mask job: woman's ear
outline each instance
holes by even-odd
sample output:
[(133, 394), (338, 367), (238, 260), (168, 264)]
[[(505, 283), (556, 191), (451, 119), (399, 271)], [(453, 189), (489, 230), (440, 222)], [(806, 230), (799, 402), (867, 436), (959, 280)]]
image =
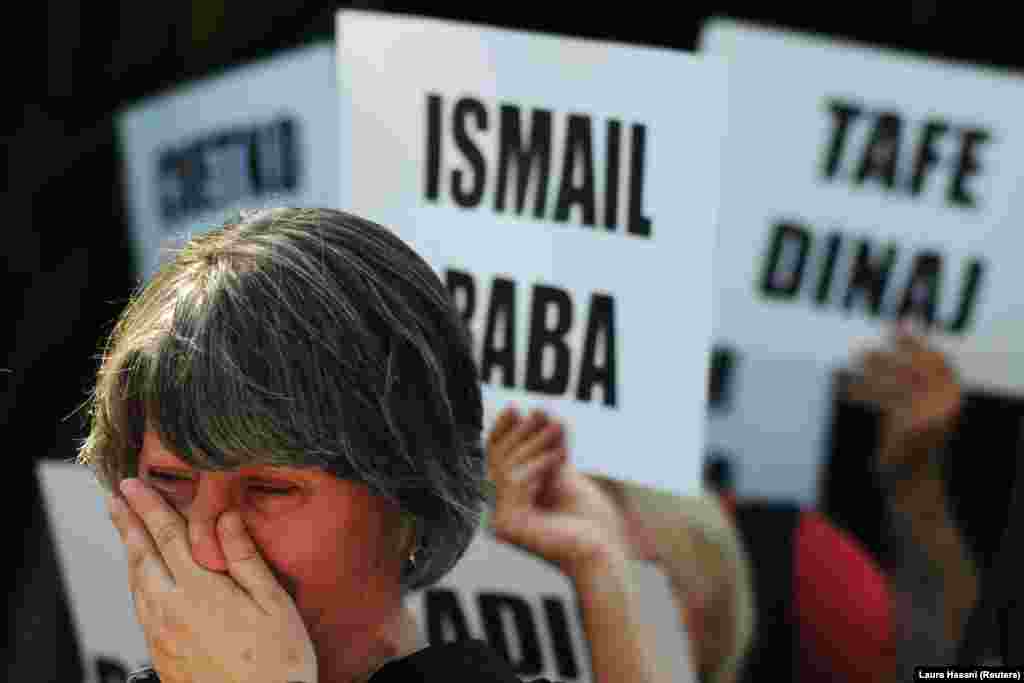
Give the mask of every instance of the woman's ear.
[(405, 512), (401, 512), (396, 536), (398, 549), (403, 556), (413, 561), (418, 549), (419, 534), (418, 533), (419, 525), (415, 516)]

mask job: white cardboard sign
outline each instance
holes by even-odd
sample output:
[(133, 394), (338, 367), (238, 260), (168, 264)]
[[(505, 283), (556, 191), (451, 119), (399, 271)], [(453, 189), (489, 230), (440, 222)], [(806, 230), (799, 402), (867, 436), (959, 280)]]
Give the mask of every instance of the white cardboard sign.
[(71, 464), (42, 462), (36, 468), (70, 605), (69, 610), (76, 628), (85, 672), (85, 683), (98, 682), (97, 662), (102, 659), (120, 666), (126, 673), (150, 662), (144, 635), (136, 619), (128, 581), (128, 572), (124, 546), (108, 515), (105, 503), (105, 493), (86, 467)]
[(231, 213), (243, 209), (274, 206), (334, 206), (337, 198), (337, 125), (333, 43), (326, 43), (296, 49), (144, 100), (118, 114), (118, 129), (123, 149), (125, 178), (138, 276), (148, 280), (169, 249), (180, 245), (184, 238), (221, 224)]
[[(544, 677), (554, 681), (585, 683), (594, 679), (574, 588), (571, 582), (551, 565), (519, 548), (499, 541), (486, 531), (481, 531), (456, 567), (439, 584), (412, 595), (408, 604), (417, 616), (425, 638), (434, 643), (438, 637), (430, 632), (436, 629), (447, 640), (468, 636), (486, 641), (500, 653), (505, 654), (524, 680)], [(690, 644), (670, 585), (664, 574), (652, 564), (637, 564), (634, 571), (642, 613), (654, 639), (649, 645), (658, 655), (658, 663), (666, 680), (688, 683), (696, 680), (690, 658)]]
[(722, 202), (715, 262), (715, 341), (739, 351), (733, 412), (711, 421), (710, 439), (748, 462), (739, 478), (761, 492), (810, 498), (829, 415), (831, 373), (867, 346), (880, 343), (888, 327), (902, 314), (930, 320), (932, 341), (952, 354), (967, 382), (1016, 391), (1024, 386), (1024, 357), (1015, 353), (1024, 339), (1024, 302), (1018, 256), (1024, 243), (1019, 230), (1024, 198), (1016, 189), (1024, 169), (1024, 129), (1017, 114), (1024, 104), (1024, 80), (1006, 74), (723, 20), (710, 22), (701, 36), (701, 52), (727, 59), (729, 71), (728, 135), (723, 154)]
[(711, 257), (718, 192), (718, 157), (725, 107), (722, 65), (689, 54), (419, 19), (346, 11), (339, 14), (337, 35), (340, 98), (341, 206), (394, 229), (424, 257), (448, 283), (473, 332), (483, 375), (487, 421), (510, 400), (524, 407), (543, 405), (566, 421), (573, 433), (573, 459), (584, 469), (690, 494), (699, 487), (711, 318)]

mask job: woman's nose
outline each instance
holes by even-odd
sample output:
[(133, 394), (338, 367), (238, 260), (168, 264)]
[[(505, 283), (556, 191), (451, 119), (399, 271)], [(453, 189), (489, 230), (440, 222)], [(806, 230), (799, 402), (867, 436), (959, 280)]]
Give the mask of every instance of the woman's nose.
[(217, 533), (217, 523), (221, 516), (233, 506), (232, 482), (214, 475), (206, 478), (200, 484), (187, 514), (189, 533), (193, 557), (202, 567), (212, 571), (227, 572), (227, 565)]
[(220, 515), (215, 518), (190, 520), (188, 526), (193, 558), (201, 566), (211, 571), (222, 572), (227, 572), (227, 564), (215, 529)]

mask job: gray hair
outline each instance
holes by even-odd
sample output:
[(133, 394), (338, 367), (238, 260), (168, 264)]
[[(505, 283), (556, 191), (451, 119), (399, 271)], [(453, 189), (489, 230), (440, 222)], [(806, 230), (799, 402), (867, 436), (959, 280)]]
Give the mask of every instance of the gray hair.
[(109, 338), (89, 403), (90, 430), (77, 455), (111, 491), (122, 478), (135, 476), (145, 428), (157, 430), (163, 443), (200, 470), (225, 470), (248, 464), (323, 468), (337, 477), (361, 482), (393, 502), (415, 523), (419, 550), (402, 577), (407, 591), (436, 582), (460, 559), (476, 531), (487, 492), (482, 444), (482, 398), (468, 333), (438, 276), (415, 252), (385, 227), (334, 209), (285, 209), (252, 212), (191, 240), (131, 300)]

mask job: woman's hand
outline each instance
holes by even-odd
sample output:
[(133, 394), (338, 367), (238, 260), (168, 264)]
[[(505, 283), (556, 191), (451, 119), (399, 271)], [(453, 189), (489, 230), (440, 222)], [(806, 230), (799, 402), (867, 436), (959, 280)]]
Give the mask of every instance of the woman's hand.
[(230, 574), (208, 571), (193, 560), (185, 520), (154, 491), (136, 478), (121, 483), (122, 497), (109, 498), (110, 515), (126, 547), (130, 584), (138, 619), (142, 626), (155, 668), (163, 683), (260, 683), (317, 682), (317, 658), (305, 626), (292, 599), (276, 579), (244, 527), (241, 517), (233, 511), (222, 515), (216, 527)]
[(487, 441), (488, 474), (496, 487), (496, 499), (492, 523), (495, 534), (500, 539), (520, 546), (555, 564), (574, 580), (599, 567), (626, 562), (632, 554), (625, 522), (615, 502), (594, 480), (579, 471), (569, 462), (563, 426), (541, 411), (535, 411), (525, 418), (521, 418), (513, 406), (501, 412)]
[(921, 462), (942, 445), (953, 429), (961, 408), (962, 391), (954, 371), (943, 353), (927, 344), (924, 340), (899, 328), (888, 346), (865, 353), (861, 361), (862, 373), (851, 385), (848, 394), (851, 399), (870, 403), (881, 410), (882, 425), (878, 464), (881, 469), (911, 465)]
[(688, 659), (671, 666), (672, 659), (685, 652), (685, 648), (659, 653), (654, 646), (655, 638), (642, 613), (630, 561), (633, 554), (626, 521), (614, 498), (596, 481), (575, 469), (568, 459), (563, 426), (539, 410), (522, 419), (512, 406), (500, 413), (487, 444), (489, 474), (498, 491), (492, 522), (496, 537), (524, 548), (558, 566), (574, 583), (591, 656), (591, 669), (594, 683), (617, 683), (621, 681), (656, 683), (670, 680), (674, 668), (684, 671), (692, 666)]

